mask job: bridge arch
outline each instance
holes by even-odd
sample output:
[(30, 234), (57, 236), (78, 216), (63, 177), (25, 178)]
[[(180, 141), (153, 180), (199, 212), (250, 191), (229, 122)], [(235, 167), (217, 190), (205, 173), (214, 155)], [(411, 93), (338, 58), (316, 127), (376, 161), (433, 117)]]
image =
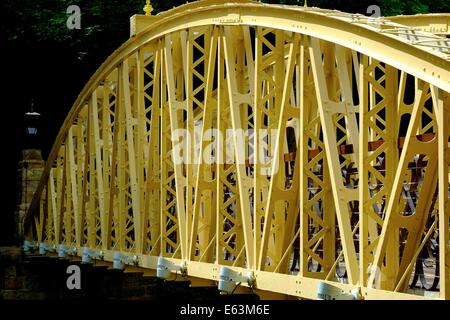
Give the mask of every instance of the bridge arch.
[[(184, 263), (188, 276), (218, 281), (221, 265), (239, 272), (254, 272), (254, 289), (316, 299), (318, 283), (325, 281), (348, 292), (357, 288), (365, 298), (415, 298), (421, 295), (407, 294), (414, 264), (431, 238), (439, 242), (435, 257), (441, 274), (439, 297), (449, 299), (449, 162), (448, 149), (450, 114), (450, 44), (448, 39), (400, 25), (385, 18), (377, 19), (335, 11), (247, 2), (200, 1), (181, 6), (154, 17), (150, 26), (132, 37), (107, 59), (88, 82), (71, 109), (56, 139), (41, 181), (25, 221), (29, 240), (44, 244), (47, 249), (59, 246), (75, 249), (81, 257), (86, 250), (100, 252), (104, 260), (113, 261), (118, 252), (140, 267), (156, 269), (159, 256), (177, 264)], [(227, 159), (226, 140), (206, 138), (207, 129), (214, 129), (225, 138), (227, 130), (247, 131), (247, 135), (231, 134), (228, 146), (234, 150), (234, 159)], [(174, 161), (176, 142), (172, 135), (181, 129), (188, 133), (182, 162)], [(194, 160), (199, 152), (209, 154), (214, 163)], [(200, 133), (200, 141), (194, 141), (195, 133)]]

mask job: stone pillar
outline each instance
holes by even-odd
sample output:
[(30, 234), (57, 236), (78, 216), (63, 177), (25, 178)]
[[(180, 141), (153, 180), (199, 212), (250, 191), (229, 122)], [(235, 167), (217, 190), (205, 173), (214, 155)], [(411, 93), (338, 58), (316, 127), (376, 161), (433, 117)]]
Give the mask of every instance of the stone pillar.
[(15, 242), (19, 245), (21, 245), (23, 241), (23, 220), (27, 210), (32, 200), (38, 185), (45, 166), (45, 163), (42, 158), (41, 151), (37, 149), (27, 149), (22, 151), (22, 159), (18, 165), (18, 188), (17, 201), (18, 205), (15, 214), (15, 224), (16, 228), (15, 233)]

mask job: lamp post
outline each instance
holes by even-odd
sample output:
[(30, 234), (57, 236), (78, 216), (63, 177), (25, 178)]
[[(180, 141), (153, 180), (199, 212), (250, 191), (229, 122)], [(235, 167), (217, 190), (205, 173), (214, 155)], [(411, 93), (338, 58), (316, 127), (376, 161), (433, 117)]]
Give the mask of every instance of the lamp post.
[(34, 148), (36, 147), (38, 128), (39, 121), (41, 114), (35, 111), (34, 108), (34, 103), (32, 99), (30, 106), (30, 110), (29, 111), (25, 113), (25, 138), (26, 144), (25, 148), (30, 149)]
[(38, 135), (39, 123), (41, 114), (34, 110), (34, 103), (32, 99), (30, 106), (30, 109), (24, 114), (24, 140), (22, 154), (21, 168), (22, 172), (21, 179), (21, 191), (20, 208), (16, 218), (19, 243), (22, 243), (23, 237), (23, 228), (22, 221), (31, 199), (29, 199), (28, 194), (30, 191), (34, 191), (37, 179), (36, 173), (43, 170), (39, 169), (44, 166), (39, 148), (37, 139)]

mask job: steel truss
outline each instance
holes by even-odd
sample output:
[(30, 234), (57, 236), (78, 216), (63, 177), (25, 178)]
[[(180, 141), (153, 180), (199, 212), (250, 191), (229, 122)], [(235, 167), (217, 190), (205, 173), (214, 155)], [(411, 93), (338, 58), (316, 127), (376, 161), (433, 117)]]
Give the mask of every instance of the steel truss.
[[(136, 266), (155, 269), (159, 255), (177, 263), (185, 262), (187, 276), (218, 281), (220, 266), (226, 266), (239, 272), (254, 271), (254, 289), (303, 298), (317, 298), (317, 286), (322, 280), (347, 292), (357, 288), (364, 299), (403, 299), (424, 298), (424, 292), (409, 288), (416, 270), (433, 243), (432, 260), (439, 273), (439, 291), (434, 298), (450, 299), (449, 179), (450, 167), (449, 141), (450, 109), (450, 41), (439, 36), (405, 27), (383, 18), (376, 19), (334, 11), (246, 2), (201, 1), (182, 6), (156, 16), (151, 26), (134, 36), (110, 56), (89, 81), (72, 108), (55, 142), (39, 187), (25, 221), (29, 240), (50, 245), (76, 247), (79, 256), (85, 247), (102, 252), (104, 261), (113, 261), (114, 251), (137, 256)], [(186, 136), (176, 136), (182, 128)], [(234, 134), (241, 131), (252, 133), (245, 135)]]

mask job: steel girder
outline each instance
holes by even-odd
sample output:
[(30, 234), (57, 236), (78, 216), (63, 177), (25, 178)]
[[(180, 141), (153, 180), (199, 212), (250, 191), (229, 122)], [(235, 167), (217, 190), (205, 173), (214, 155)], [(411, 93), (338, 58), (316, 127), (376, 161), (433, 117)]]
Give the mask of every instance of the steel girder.
[(429, 32), (444, 36), (448, 36), (450, 33), (450, 13), (434, 13), (432, 14), (426, 14), (408, 15), (404, 16), (404, 15), (389, 17), (388, 20), (410, 27), (423, 31)]
[(40, 184), (25, 221), (28, 240), (56, 246), (61, 244), (75, 248), (81, 256), (85, 247), (102, 252), (104, 261), (113, 261), (115, 252), (134, 256), (136, 266), (155, 269), (159, 255), (176, 263), (185, 262), (187, 276), (217, 281), (221, 265), (242, 273), (254, 271), (254, 289), (304, 298), (317, 298), (317, 286), (324, 281), (347, 292), (357, 288), (364, 299), (403, 299), (424, 298), (424, 292), (408, 288), (431, 243), (438, 244), (430, 257), (440, 274), (439, 291), (435, 298), (450, 299), (449, 192), (450, 40), (380, 19), (314, 8), (293, 7), (247, 2), (202, 1), (184, 5), (152, 18), (152, 24), (114, 52), (88, 82), (75, 103), (57, 137)]

